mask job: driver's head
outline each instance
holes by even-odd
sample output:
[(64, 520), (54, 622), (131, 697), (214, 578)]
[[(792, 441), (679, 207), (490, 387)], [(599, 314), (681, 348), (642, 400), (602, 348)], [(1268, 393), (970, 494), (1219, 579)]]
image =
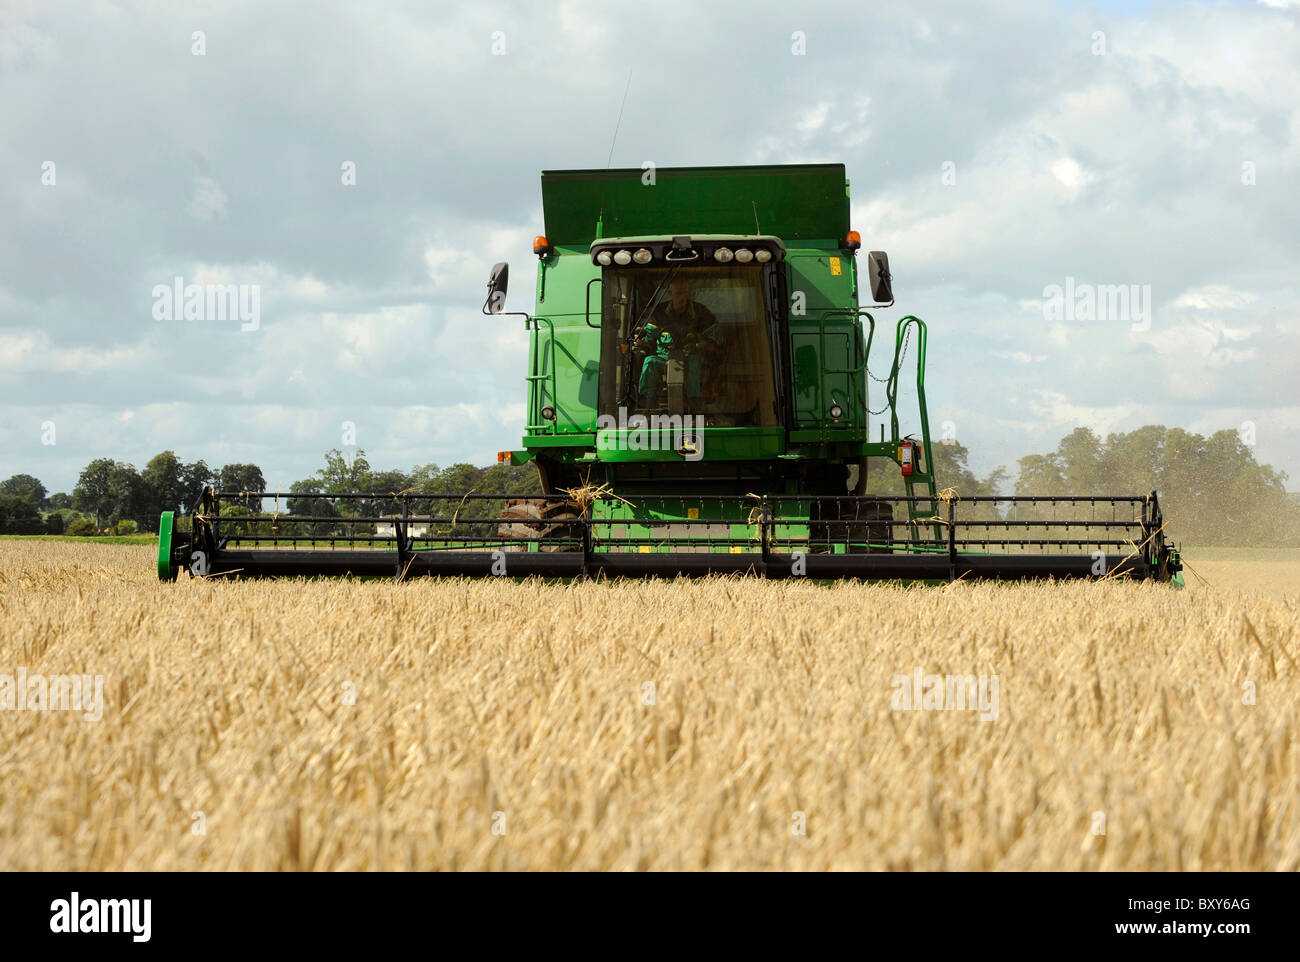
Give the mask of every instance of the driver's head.
[(671, 283), (669, 290), (673, 308), (678, 311), (684, 310), (689, 302), (690, 298), (690, 280), (679, 275)]

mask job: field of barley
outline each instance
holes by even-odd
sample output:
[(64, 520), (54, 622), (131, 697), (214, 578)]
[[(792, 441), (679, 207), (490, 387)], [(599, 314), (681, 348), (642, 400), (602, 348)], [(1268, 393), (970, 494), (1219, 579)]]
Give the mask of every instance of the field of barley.
[[(99, 721), (74, 711), (0, 710), (0, 867), (22, 870), (710, 869), (1300, 870), (1300, 557), (1191, 550), (1187, 590), (1119, 583), (918, 587), (725, 580), (571, 585), (501, 582), (156, 582), (152, 547), (0, 540), (0, 676), (102, 675), (105, 706)], [(901, 710), (899, 680), (920, 674), (996, 676), (996, 710)]]

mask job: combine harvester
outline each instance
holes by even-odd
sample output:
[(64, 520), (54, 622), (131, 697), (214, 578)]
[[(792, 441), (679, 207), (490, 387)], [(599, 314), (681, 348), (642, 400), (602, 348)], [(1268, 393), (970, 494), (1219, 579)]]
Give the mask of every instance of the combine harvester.
[[(859, 272), (859, 234), (850, 230), (848, 186), (843, 165), (801, 165), (640, 170), (548, 171), (541, 175), (546, 234), (536, 239), (536, 312), (522, 315), (529, 338), (526, 433), (521, 450), (498, 453), (498, 461), (536, 465), (541, 492), (529, 497), (372, 492), (343, 495), (205, 491), (184, 520), (163, 514), (157, 573), (172, 580), (182, 568), (198, 575), (614, 577), (750, 574), (771, 578), (949, 580), (1124, 577), (1181, 583), (1179, 553), (1166, 539), (1156, 494), (973, 498), (937, 489), (925, 397), (926, 324), (911, 314), (898, 320), (887, 378), (867, 368), (876, 322), (859, 304), (893, 305), (887, 256), (873, 250)], [(910, 346), (920, 435), (899, 434), (898, 397)], [(867, 465), (872, 457), (896, 464), (906, 495), (867, 496)], [(484, 314), (503, 315), (509, 270), (501, 263), (492, 268)], [(884, 386), (884, 404), (871, 411), (868, 388), (872, 380)], [(868, 418), (883, 414), (877, 441)]]

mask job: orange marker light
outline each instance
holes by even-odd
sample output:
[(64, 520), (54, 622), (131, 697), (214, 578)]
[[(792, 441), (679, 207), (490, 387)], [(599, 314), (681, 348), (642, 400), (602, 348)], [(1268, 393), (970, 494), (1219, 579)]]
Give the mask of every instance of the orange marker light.
[(511, 452), (509, 451), (497, 451), (497, 463), (503, 463), (510, 460)]
[(861, 245), (860, 233), (852, 230), (848, 232), (845, 241), (845, 246), (847, 250), (855, 251), (859, 249)]
[(547, 238), (542, 235), (538, 235), (534, 238), (533, 245), (533, 250), (534, 254), (541, 255), (547, 254), (551, 252), (552, 248)]

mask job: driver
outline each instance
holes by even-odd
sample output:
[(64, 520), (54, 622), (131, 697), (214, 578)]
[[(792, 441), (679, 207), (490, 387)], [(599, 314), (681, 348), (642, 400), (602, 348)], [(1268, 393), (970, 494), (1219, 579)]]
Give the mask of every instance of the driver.
[(691, 298), (691, 282), (688, 277), (679, 275), (673, 279), (669, 287), (669, 300), (656, 311), (655, 319), (661, 330), (673, 332), (675, 340), (686, 359), (685, 386), (687, 397), (698, 400), (706, 400), (717, 391), (716, 367), (722, 352), (722, 331), (715, 316), (706, 306)]

